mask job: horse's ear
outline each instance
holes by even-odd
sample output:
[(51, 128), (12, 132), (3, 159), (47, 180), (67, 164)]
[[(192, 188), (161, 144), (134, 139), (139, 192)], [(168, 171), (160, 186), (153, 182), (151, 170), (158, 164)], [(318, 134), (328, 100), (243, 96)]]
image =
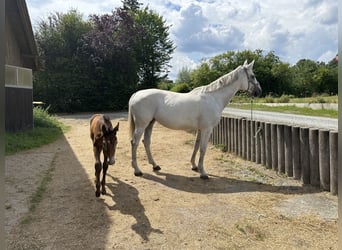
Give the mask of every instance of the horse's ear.
[(118, 131), (119, 129), (119, 121), (116, 126), (113, 130), (114, 131)]
[(247, 66), (247, 58), (244, 62), (243, 66)]
[(107, 134), (107, 132), (108, 132), (106, 127), (103, 123), (102, 128), (102, 130), (103, 136)]
[(249, 68), (253, 68), (254, 64), (254, 59), (248, 66)]

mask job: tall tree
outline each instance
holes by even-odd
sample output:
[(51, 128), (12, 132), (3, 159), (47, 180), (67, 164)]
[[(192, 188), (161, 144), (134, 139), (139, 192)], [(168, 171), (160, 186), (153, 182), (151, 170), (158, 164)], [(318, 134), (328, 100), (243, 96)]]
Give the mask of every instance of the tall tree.
[(317, 70), (318, 68), (318, 64), (314, 61), (307, 59), (301, 59), (293, 66), (294, 78), (294, 85), (297, 91), (296, 90), (296, 95), (299, 96), (310, 96), (314, 93), (318, 91), (318, 90), (314, 83), (313, 78), (314, 74)]
[(182, 83), (190, 84), (191, 82), (191, 70), (187, 67), (182, 67), (182, 68), (179, 72), (177, 76), (176, 82), (177, 84)]
[(171, 27), (166, 25), (166, 21), (159, 15), (147, 7), (137, 10), (134, 17), (137, 26), (141, 27), (141, 32), (137, 33), (136, 40), (137, 38), (135, 52), (136, 59), (139, 65), (139, 88), (151, 88), (156, 87), (159, 81), (166, 78), (168, 74), (170, 65), (168, 64), (171, 59), (171, 55), (174, 51), (175, 47), (169, 36), (169, 28)]
[(123, 5), (123, 9), (127, 11), (130, 11), (135, 12), (139, 9), (142, 4), (143, 3), (140, 3), (136, 0), (124, 0), (122, 1)]
[(80, 96), (78, 90), (82, 88), (83, 82), (79, 75), (79, 71), (81, 66), (77, 56), (77, 49), (80, 43), (82, 36), (91, 29), (90, 24), (82, 20), (82, 15), (75, 10), (71, 10), (65, 14), (56, 13), (49, 16), (47, 21), (40, 21), (39, 28), (35, 34), (38, 49), (42, 64), (43, 70), (39, 72), (35, 73), (34, 90), (34, 98), (50, 104), (53, 111), (63, 111), (72, 109), (80, 105)]

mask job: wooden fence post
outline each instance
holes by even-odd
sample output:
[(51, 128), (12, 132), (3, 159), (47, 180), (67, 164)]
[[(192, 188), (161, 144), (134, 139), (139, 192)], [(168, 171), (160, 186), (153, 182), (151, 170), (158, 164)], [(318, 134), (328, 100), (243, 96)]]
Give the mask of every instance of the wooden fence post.
[(304, 185), (305, 184), (309, 184), (310, 182), (310, 167), (309, 162), (310, 164), (309, 149), (309, 129), (307, 128), (300, 128), (300, 162), (302, 170), (301, 179)]
[(278, 159), (277, 136), (277, 125), (275, 124), (271, 124), (271, 145), (272, 151), (271, 155), (272, 159), (272, 169), (275, 171), (279, 170), (278, 169)]
[(255, 162), (255, 156), (256, 158), (255, 151), (255, 141), (256, 143), (255, 136), (255, 121), (253, 121), (255, 120), (251, 121), (250, 132), (251, 130), (250, 138), (251, 136), (251, 161), (254, 162)]
[(247, 120), (246, 127), (246, 145), (247, 151), (246, 149), (247, 153), (246, 151), (247, 160), (250, 161), (251, 159), (251, 129), (250, 131), (251, 121), (249, 120)]
[(338, 132), (336, 131), (331, 131), (329, 135), (329, 142), (330, 148), (329, 146), (330, 156), (330, 190), (331, 194), (336, 195), (338, 192)]
[(229, 120), (229, 130), (228, 132), (229, 140), (228, 144), (229, 142), (229, 152), (233, 152), (233, 118), (230, 117)]
[(310, 184), (314, 186), (319, 186), (320, 184), (319, 164), (319, 156), (318, 129), (314, 128), (310, 128), (309, 131), (309, 155), (310, 175)]
[(292, 150), (293, 168), (293, 177), (298, 180), (301, 179), (301, 175), (300, 156), (300, 152), (299, 133), (299, 127), (295, 127), (297, 126), (293, 127), (292, 128)]
[(242, 157), (242, 118), (239, 118), (238, 121), (238, 156)]
[(319, 133), (319, 140), (318, 138), (319, 146), (319, 161), (320, 181), (320, 185), (323, 190), (329, 191), (330, 189), (330, 166), (329, 145), (329, 131), (327, 130), (320, 130)]
[(227, 139), (228, 129), (228, 118), (226, 117), (224, 117), (224, 121), (223, 125), (224, 123), (223, 138), (223, 142), (225, 149), (226, 153), (228, 150), (228, 143)]
[(266, 162), (266, 168), (272, 168), (272, 157), (271, 152), (272, 154), (271, 141), (271, 124), (269, 123), (265, 123), (265, 144)]
[(238, 118), (234, 118), (234, 152), (237, 156), (238, 154)]
[(266, 165), (266, 160), (265, 143), (265, 123), (263, 122), (262, 121), (260, 125), (261, 127), (261, 163), (262, 165)]
[(284, 142), (285, 160), (285, 172), (287, 175), (287, 176), (291, 177), (293, 176), (293, 172), (292, 152), (292, 131), (291, 126), (285, 125), (284, 126)]
[(256, 130), (255, 134), (256, 148), (256, 163), (259, 164), (261, 163), (261, 141), (262, 133), (261, 128), (262, 130), (261, 126), (261, 122), (257, 121), (259, 122), (256, 122), (256, 126), (255, 130)]
[(278, 172), (281, 173), (285, 173), (285, 159), (284, 142), (284, 125), (280, 124), (278, 124), (277, 127), (277, 142), (278, 164)]
[(247, 134), (246, 127), (247, 121), (248, 120), (244, 119), (242, 121), (242, 155), (243, 159), (246, 159), (247, 157)]

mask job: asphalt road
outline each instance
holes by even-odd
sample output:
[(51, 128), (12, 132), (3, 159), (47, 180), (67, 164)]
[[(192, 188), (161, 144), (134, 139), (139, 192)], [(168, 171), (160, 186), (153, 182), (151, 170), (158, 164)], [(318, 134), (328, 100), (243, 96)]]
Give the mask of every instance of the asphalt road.
[(253, 110), (254, 111), (232, 108), (225, 108), (222, 113), (222, 115), (229, 116), (240, 117), (244, 117), (250, 119), (256, 120), (266, 122), (271, 122), (296, 126), (315, 128), (322, 129), (334, 130), (338, 131), (338, 119), (309, 116), (289, 114), (283, 113), (273, 112), (269, 112)]

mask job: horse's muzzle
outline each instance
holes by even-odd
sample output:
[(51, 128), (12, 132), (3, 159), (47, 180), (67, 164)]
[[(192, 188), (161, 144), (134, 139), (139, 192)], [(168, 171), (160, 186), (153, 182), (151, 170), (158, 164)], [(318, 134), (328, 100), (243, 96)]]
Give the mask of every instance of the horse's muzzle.
[(262, 90), (260, 86), (259, 85), (259, 84), (255, 86), (252, 92), (252, 96), (254, 97), (258, 97), (261, 96), (262, 92)]
[(110, 165), (114, 165), (115, 163), (115, 158), (113, 157), (114, 158), (110, 158), (108, 164)]

